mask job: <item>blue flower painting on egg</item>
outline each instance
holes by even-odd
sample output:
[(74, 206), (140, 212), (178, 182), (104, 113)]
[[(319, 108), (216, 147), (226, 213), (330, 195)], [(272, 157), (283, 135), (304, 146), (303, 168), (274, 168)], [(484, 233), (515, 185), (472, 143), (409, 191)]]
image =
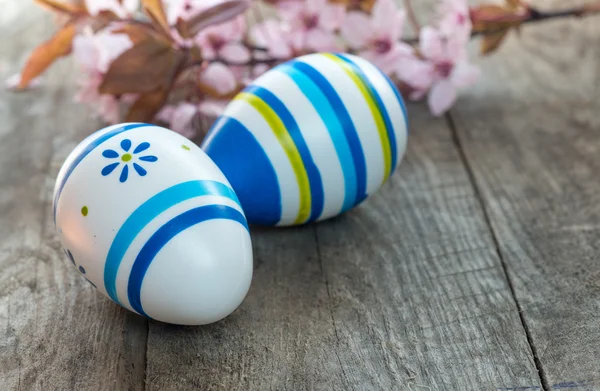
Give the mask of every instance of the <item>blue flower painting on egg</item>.
[(129, 163), (132, 163), (133, 169), (141, 176), (145, 176), (148, 172), (140, 165), (142, 161), (144, 162), (155, 162), (159, 159), (153, 155), (135, 156), (151, 147), (149, 142), (142, 142), (134, 149), (132, 153), (129, 152), (133, 143), (128, 139), (124, 139), (120, 142), (120, 146), (124, 153), (120, 153), (112, 149), (107, 149), (103, 151), (102, 156), (109, 159), (118, 159), (118, 161), (110, 163), (103, 168), (101, 172), (102, 176), (107, 176), (113, 172), (121, 163), (124, 163), (118, 180), (122, 183), (127, 180), (129, 173)]
[(361, 58), (346, 54), (319, 53), (300, 57), (276, 67), (257, 79), (236, 97), (213, 126), (203, 143), (202, 147), (224, 173), (238, 195), (250, 223), (266, 225), (296, 225), (330, 218), (351, 209), (376, 191), (388, 178), (401, 160), (405, 151), (408, 125), (405, 106), (399, 92), (387, 76), (372, 64)]

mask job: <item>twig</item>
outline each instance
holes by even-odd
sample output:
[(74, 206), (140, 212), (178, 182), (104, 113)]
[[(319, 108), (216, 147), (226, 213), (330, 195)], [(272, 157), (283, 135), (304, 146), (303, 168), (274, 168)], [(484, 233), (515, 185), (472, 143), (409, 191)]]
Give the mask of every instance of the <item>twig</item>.
[(223, 58), (217, 58), (213, 60), (209, 60), (210, 63), (221, 63), (228, 66), (252, 66), (262, 64), (272, 65), (283, 60), (274, 58), (267, 58), (263, 59), (253, 58), (251, 60), (244, 62), (234, 62), (222, 59)]
[(411, 0), (404, 0), (404, 3), (407, 15), (409, 21), (412, 25), (416, 35), (419, 35), (421, 27), (415, 14), (414, 10), (412, 6)]

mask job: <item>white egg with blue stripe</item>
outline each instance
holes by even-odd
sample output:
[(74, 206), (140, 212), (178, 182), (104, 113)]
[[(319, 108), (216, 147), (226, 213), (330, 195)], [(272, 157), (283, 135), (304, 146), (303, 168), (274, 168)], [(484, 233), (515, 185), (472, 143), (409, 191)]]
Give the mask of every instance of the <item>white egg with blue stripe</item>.
[(359, 57), (347, 54), (318, 53), (300, 57), (276, 67), (261, 76), (234, 98), (209, 131), (202, 148), (222, 170), (238, 195), (249, 222), (254, 224), (283, 226), (300, 224), (327, 219), (349, 210), (363, 201), (382, 186), (402, 160), (406, 147), (408, 123), (405, 106), (399, 92), (389, 78), (371, 63)]
[(252, 275), (252, 248), (247, 222), (237, 196), (223, 173), (201, 149), (184, 137), (164, 128), (140, 123), (131, 123), (110, 126), (93, 134), (80, 143), (68, 157), (60, 171), (55, 186), (53, 207), (54, 219), (66, 255), (84, 277), (100, 291), (117, 303), (141, 315), (173, 324), (197, 325), (215, 322), (233, 312), (241, 303), (249, 288)]

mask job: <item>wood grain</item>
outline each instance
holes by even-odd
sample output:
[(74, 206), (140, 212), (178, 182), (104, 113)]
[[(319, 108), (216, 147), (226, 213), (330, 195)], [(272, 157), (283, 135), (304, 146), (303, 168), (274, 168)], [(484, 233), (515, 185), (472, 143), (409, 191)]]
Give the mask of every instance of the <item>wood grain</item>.
[(324, 223), (291, 229), (253, 230), (256, 270), (250, 293), (238, 311), (222, 322), (203, 328), (185, 328), (150, 322), (148, 349), (148, 390), (267, 390), (449, 390), (486, 390), (513, 384), (539, 384), (534, 363), (517, 311), (476, 197), (444, 121), (434, 119), (421, 107), (414, 106), (410, 108), (414, 132), (407, 157), (400, 170), (382, 190), (363, 205), (341, 217)]
[[(0, 390), (143, 390), (147, 325), (145, 320), (118, 307), (99, 295), (75, 270), (65, 256), (55, 234), (51, 214), (51, 197), (55, 177), (64, 159), (77, 142), (96, 129), (99, 123), (90, 120), (89, 112), (72, 102), (75, 91), (72, 75), (76, 73), (72, 64), (64, 61), (53, 67), (45, 79), (44, 87), (34, 91), (15, 94), (0, 87), (0, 260)], [(2, 39), (0, 43), (1, 63), (0, 80), (17, 72), (32, 48), (54, 30), (51, 16), (29, 2), (9, 2), (4, 0), (1, 4), (0, 21)]]
[[(50, 216), (52, 187), (57, 171), (74, 145), (101, 124), (90, 120), (90, 112), (73, 103), (75, 67), (67, 60), (53, 67), (42, 89), (17, 95), (0, 89), (0, 310), (0, 390), (511, 390), (598, 390), (600, 278), (597, 265), (600, 219), (596, 178), (600, 145), (597, 137), (599, 34), (593, 20), (582, 22), (567, 21), (525, 28), (522, 42), (511, 37), (498, 55), (481, 61), (486, 75), (473, 91), (465, 94), (448, 120), (432, 118), (424, 106), (409, 106), (412, 127), (408, 153), (399, 171), (382, 190), (347, 215), (319, 224), (287, 229), (252, 229), (255, 263), (253, 285), (243, 305), (226, 320), (204, 327), (177, 327), (147, 320), (127, 312), (95, 292), (64, 259)], [(27, 2), (14, 2), (0, 14), (0, 47), (0, 79), (18, 71), (28, 52), (53, 30), (50, 16)], [(416, 12), (430, 9), (430, 1), (423, 1)]]
[[(545, 389), (600, 390), (600, 274), (598, 264), (598, 250), (600, 246), (600, 189), (597, 176), (600, 170), (599, 95), (600, 30), (597, 18), (555, 21), (524, 28), (520, 40), (513, 34), (495, 56), (481, 60), (485, 75), (474, 90), (463, 98), (451, 112), (458, 138), (483, 199), (534, 349)], [(536, 5), (550, 9), (564, 6), (562, 1), (537, 1)], [(514, 387), (527, 386), (527, 383), (514, 383)]]

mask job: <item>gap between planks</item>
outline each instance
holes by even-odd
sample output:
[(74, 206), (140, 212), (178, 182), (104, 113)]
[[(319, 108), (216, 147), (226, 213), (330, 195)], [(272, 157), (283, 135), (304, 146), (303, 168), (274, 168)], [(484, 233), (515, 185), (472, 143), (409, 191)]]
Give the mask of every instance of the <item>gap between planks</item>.
[(527, 339), (534, 361), (535, 366), (538, 373), (543, 391), (550, 391), (552, 390), (540, 360), (537, 349), (534, 345), (530, 329), (524, 316), (521, 304), (517, 298), (513, 282), (509, 274), (505, 259), (504, 259), (496, 233), (494, 229), (479, 186), (474, 175), (471, 165), (466, 156), (451, 113), (449, 111), (445, 116), (446, 121), (451, 133), (453, 143), (458, 151), (459, 157), (465, 169), (474, 192), (477, 201), (479, 205), (490, 234), (504, 274), (512, 297), (517, 307), (519, 318)]

